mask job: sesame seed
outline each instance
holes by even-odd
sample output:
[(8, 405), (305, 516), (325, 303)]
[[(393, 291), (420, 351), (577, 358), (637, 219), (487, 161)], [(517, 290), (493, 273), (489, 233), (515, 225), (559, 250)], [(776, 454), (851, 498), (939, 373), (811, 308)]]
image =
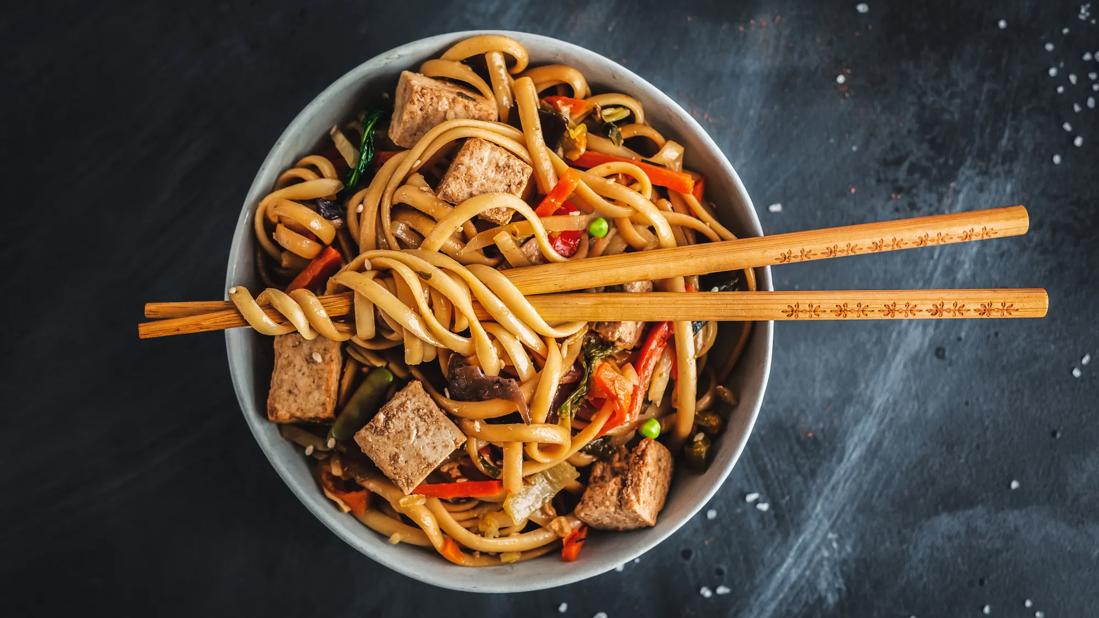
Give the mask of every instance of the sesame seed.
[(982, 611), (983, 614), (987, 615), (991, 614), (991, 606), (987, 604), (983, 606)]
[(568, 604), (566, 602), (561, 602), (557, 609), (559, 613), (566, 613), (568, 608)]
[(1050, 42), (1046, 42), (1048, 43), (1045, 43), (1044, 47), (1047, 52), (1052, 52), (1055, 48), (1054, 44)]
[(1072, 125), (1068, 122), (1067, 121), (1062, 124), (1062, 128), (1067, 132), (1072, 132)]
[(782, 203), (773, 203), (768, 206), (769, 212), (773, 213), (777, 213), (782, 212), (783, 208)]
[(360, 213), (361, 214), (364, 210), (364, 206), (363, 204), (359, 204), (356, 209), (356, 213)]
[(1003, 30), (1007, 28), (1007, 22), (1005, 19), (1001, 19), (998, 21), (998, 25), (999, 29)]
[(1050, 77), (1055, 77), (1058, 73), (1058, 69), (1055, 67), (1051, 67), (1048, 69), (1048, 73)]
[(745, 497), (745, 501), (749, 503), (753, 503), (760, 498), (760, 494), (757, 492), (748, 493)]
[(311, 359), (316, 363), (321, 363), (323, 360), (323, 358), (319, 352), (314, 351), (311, 355)]
[(703, 598), (711, 598), (713, 594), (712, 590), (708, 586), (704, 586), (700, 588), (699, 593)]
[(717, 511), (714, 509), (710, 509), (706, 511), (706, 519), (708, 520), (712, 520), (716, 518), (717, 516)]
[(228, 291), (229, 294), (232, 295), (237, 293), (237, 287), (235, 286), (231, 287), (230, 287)]
[(1078, 368), (1074, 367), (1072, 370), (1072, 376), (1075, 378), (1080, 378), (1082, 374), (1082, 371)]
[(1029, 599), (1025, 599), (1024, 602), (1024, 607), (1029, 608), (1033, 606), (1033, 602)]
[(867, 3), (860, 3), (856, 5), (856, 11), (861, 14), (865, 14), (869, 12), (870, 8)]
[(314, 446), (313, 445), (309, 445), (307, 446), (306, 446), (304, 454), (307, 456), (311, 456), (313, 454), (314, 450)]
[(1074, 146), (1077, 147), (1081, 147), (1083, 144), (1083, 138), (1080, 136), (1076, 136), (1073, 141)]
[(705, 437), (703, 433), (701, 432), (697, 432), (693, 438), (693, 441), (698, 442), (704, 439)]
[(1085, 366), (1089, 364), (1091, 360), (1091, 356), (1090, 353), (1086, 353), (1081, 359), (1080, 363)]
[(1020, 482), (1017, 480), (1012, 479), (1014, 480), (1011, 480), (1010, 485), (1009, 484), (1011, 490), (1017, 490), (1020, 486)]
[(846, 78), (844, 74), (840, 74), (836, 76), (835, 80), (837, 84), (843, 84), (846, 82)]
[(1055, 154), (1054, 156), (1053, 154), (1052, 160), (1055, 165), (1059, 165), (1061, 163), (1062, 159), (1060, 155), (1059, 154)]
[(721, 595), (725, 595), (730, 593), (731, 589), (724, 585), (718, 585), (715, 590), (716, 594)]
[(762, 512), (768, 512), (770, 507), (769, 503), (765, 502), (760, 502), (756, 504), (757, 511), (758, 510)]
[(402, 538), (401, 534), (395, 532), (390, 536), (388, 540), (389, 544), (393, 545), (397, 545), (401, 542)]
[(1070, 82), (1072, 85), (1076, 85), (1077, 81), (1077, 77), (1074, 73), (1070, 73), (1068, 77)]

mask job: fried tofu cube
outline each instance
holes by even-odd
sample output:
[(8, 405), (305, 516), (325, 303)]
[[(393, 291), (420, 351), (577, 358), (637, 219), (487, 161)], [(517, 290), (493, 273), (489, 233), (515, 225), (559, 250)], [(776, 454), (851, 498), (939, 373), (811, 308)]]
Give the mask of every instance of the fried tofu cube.
[(454, 119), (472, 119), (490, 121), (496, 119), (496, 103), (474, 92), (447, 82), (430, 78), (418, 73), (403, 71), (400, 76), (395, 96), (394, 109), (388, 132), (391, 141), (404, 148), (410, 148), (428, 131), (444, 121)]
[[(518, 197), (523, 195), (532, 173), (532, 167), (509, 151), (486, 140), (478, 138), (471, 138), (466, 140), (454, 158), (439, 184), (437, 193), (439, 198), (455, 205), (475, 196), (487, 193), (509, 193)], [(481, 213), (479, 218), (498, 225), (504, 225), (512, 218), (513, 210), (506, 208), (494, 208)]]
[[(640, 342), (645, 326), (645, 322), (631, 321), (620, 321), (616, 322), (598, 322), (593, 326), (593, 330), (606, 341), (610, 342), (624, 349), (632, 349)], [(624, 284), (622, 287), (624, 292), (639, 293), (647, 293), (653, 290), (652, 281), (637, 281)]]
[(319, 336), (312, 340), (306, 340), (297, 332), (274, 337), (274, 367), (267, 402), (267, 414), (270, 421), (278, 423), (330, 421), (334, 419), (342, 357), (339, 343)]
[(394, 395), (353, 438), (364, 454), (406, 495), (411, 493), (426, 477), (464, 443), (466, 438), (459, 428), (446, 416), (424, 389), (420, 381), (414, 380)]
[(664, 505), (669, 488), (673, 469), (673, 459), (669, 450), (662, 444), (646, 437), (631, 451), (627, 452), (624, 448), (617, 452), (610, 462), (596, 462), (593, 466), (588, 486), (575, 510), (575, 516), (593, 528), (608, 530), (626, 530), (654, 526)]

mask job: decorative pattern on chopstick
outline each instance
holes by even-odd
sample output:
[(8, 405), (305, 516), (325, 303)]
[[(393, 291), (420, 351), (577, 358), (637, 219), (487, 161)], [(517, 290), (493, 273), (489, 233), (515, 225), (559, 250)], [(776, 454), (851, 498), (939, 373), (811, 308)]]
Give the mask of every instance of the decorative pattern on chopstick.
[(929, 246), (990, 239), (997, 236), (997, 231), (983, 225), (979, 231), (972, 227), (957, 234), (946, 232), (936, 232), (934, 237), (925, 232), (911, 241), (893, 236), (887, 242), (883, 237), (871, 242), (865, 247), (857, 243), (848, 242), (843, 246), (833, 244), (818, 251), (806, 248), (791, 249), (781, 252), (776, 259), (777, 264), (852, 256), (864, 253), (874, 253), (912, 248), (921, 248)]

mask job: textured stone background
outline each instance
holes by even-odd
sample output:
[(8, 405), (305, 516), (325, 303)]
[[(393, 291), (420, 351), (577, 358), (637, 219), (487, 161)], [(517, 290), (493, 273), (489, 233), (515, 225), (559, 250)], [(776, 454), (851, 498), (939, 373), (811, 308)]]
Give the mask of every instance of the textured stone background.
[[(1095, 93), (1099, 29), (1077, 2), (871, 2), (865, 15), (852, 2), (498, 2), (437, 8), (431, 3), (404, 0), (387, 3), (145, 3), (125, 9), (112, 3), (13, 3), (0, 16), (6, 242), (0, 244), (7, 284), (0, 434), (0, 594), (9, 615), (555, 615), (565, 601), (568, 615), (891, 616), (998, 615), (1094, 616), (1099, 589), (1099, 362), (1081, 366), (1083, 354), (1099, 355), (1095, 315), (1099, 230)], [(1029, 205), (1034, 227), (1026, 238), (776, 268), (776, 286), (787, 288), (1046, 286), (1053, 301), (1046, 321), (779, 325), (771, 390), (746, 453), (710, 509), (638, 563), (572, 587), (512, 596), (476, 596), (428, 588), (377, 566), (332, 536), (291, 496), (258, 451), (240, 418), (227, 376), (223, 338), (213, 335), (138, 343), (133, 332), (145, 299), (219, 298), (232, 225), (254, 171), (283, 126), (322, 88), (356, 64), (397, 44), (426, 35), (479, 27), (521, 29), (559, 37), (607, 54), (671, 93), (709, 129), (745, 180), (768, 233), (1015, 203)], [(772, 508), (762, 513), (743, 499), (758, 491)], [(721, 585), (731, 593), (704, 598), (699, 589)]]

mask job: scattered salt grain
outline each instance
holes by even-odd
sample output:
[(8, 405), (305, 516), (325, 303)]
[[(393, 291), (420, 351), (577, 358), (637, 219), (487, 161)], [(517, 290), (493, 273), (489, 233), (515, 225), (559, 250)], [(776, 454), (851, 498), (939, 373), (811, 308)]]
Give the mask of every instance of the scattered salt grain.
[(1033, 606), (1033, 602), (1029, 599), (1025, 599), (1024, 602), (1024, 607), (1029, 608)]
[(772, 203), (768, 207), (769, 212), (776, 213), (782, 212), (783, 208), (782, 203)]
[(1070, 31), (1071, 30), (1067, 27), (1063, 27), (1061, 31), (1062, 35), (1067, 35)]
[(716, 518), (717, 516), (717, 511), (714, 509), (710, 509), (706, 511), (706, 519), (708, 520), (712, 520)]
[(1085, 365), (1085, 366), (1089, 364), (1091, 360), (1091, 356), (1090, 353), (1086, 353), (1081, 359), (1080, 361), (1081, 365)]
[(860, 3), (856, 5), (856, 11), (861, 14), (865, 14), (869, 12), (870, 8), (867, 3)]
[(1062, 159), (1060, 155), (1059, 154), (1055, 154), (1054, 156), (1053, 154), (1052, 160), (1055, 165), (1059, 165), (1061, 163)]
[(1070, 73), (1068, 77), (1069, 80), (1072, 85), (1076, 85), (1077, 83), (1077, 77), (1074, 73)]
[(1095, 72), (1090, 72), (1089, 71), (1088, 76), (1091, 81), (1095, 81), (1099, 75), (1099, 73)]
[(617, 572), (623, 572), (625, 567), (625, 564), (621, 564), (617, 566), (613, 569)]
[(559, 613), (566, 613), (568, 608), (568, 604), (566, 602), (562, 602), (557, 608)]
[(1073, 141), (1074, 146), (1079, 147), (1083, 146), (1083, 138), (1080, 136), (1076, 136)]
[(1079, 113), (1082, 109), (1082, 108), (1078, 103), (1074, 103), (1073, 105), (1073, 109), (1075, 113)]
[(987, 615), (991, 614), (991, 606), (987, 604), (983, 606), (982, 611), (983, 614)]
[(1050, 77), (1054, 77), (1058, 74), (1058, 70), (1057, 67), (1051, 67), (1048, 69), (1048, 73)]
[(724, 585), (718, 585), (715, 590), (716, 594), (721, 595), (725, 595), (730, 593), (731, 589)]
[(844, 74), (840, 74), (836, 76), (835, 80), (837, 84), (843, 84), (846, 82), (846, 78)]
[(1045, 616), (1044, 612), (1040, 610), (1034, 613), (1035, 618), (1044, 618)]
[(1001, 19), (998, 21), (998, 25), (999, 29), (1003, 30), (1007, 28), (1007, 22), (1005, 19)]
[(1083, 61), (1088, 62), (1092, 60), (1093, 56), (1091, 52), (1085, 52), (1082, 57)]
[(1075, 378), (1080, 378), (1082, 374), (1082, 372), (1078, 367), (1074, 367), (1072, 370), (1072, 376)]
[(1062, 124), (1062, 128), (1067, 132), (1072, 132), (1072, 125), (1068, 122), (1067, 121)]
[(756, 504), (757, 511), (758, 510), (762, 512), (766, 512), (768, 511), (770, 507), (769, 503), (765, 502), (760, 502)]
[(713, 593), (709, 587), (705, 586), (700, 588), (699, 593), (703, 598), (712, 598)]
[(1088, 97), (1086, 104), (1086, 106), (1090, 109), (1094, 109), (1095, 107), (1095, 98), (1093, 97)]
[(1095, 91), (1099, 92), (1099, 83), (1097, 83), (1092, 85), (1092, 90)]
[(745, 495), (745, 502), (752, 503), (759, 499), (760, 495), (758, 492), (752, 492)]
[(1059, 94), (1064, 92), (1064, 87), (1062, 86), (1058, 86), (1056, 90)]
[(1017, 480), (1013, 479), (1010, 483), (1010, 489), (1013, 490), (1017, 490), (1020, 486), (1020, 482)]
[(1055, 47), (1051, 42), (1046, 42), (1048, 43), (1045, 43), (1044, 47), (1047, 52), (1051, 52), (1054, 51)]
[(606, 612), (598, 612), (591, 617), (593, 618), (608, 618), (608, 616)]

